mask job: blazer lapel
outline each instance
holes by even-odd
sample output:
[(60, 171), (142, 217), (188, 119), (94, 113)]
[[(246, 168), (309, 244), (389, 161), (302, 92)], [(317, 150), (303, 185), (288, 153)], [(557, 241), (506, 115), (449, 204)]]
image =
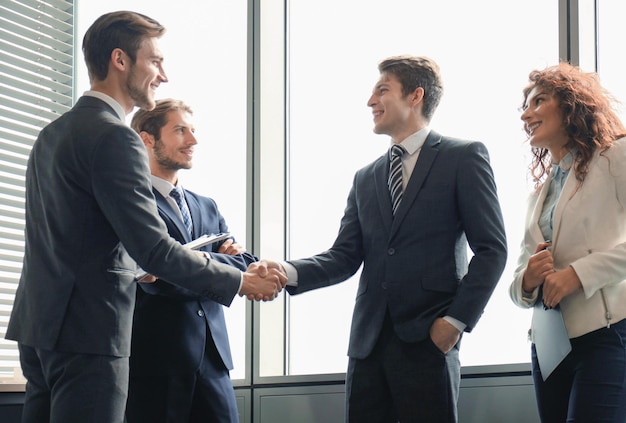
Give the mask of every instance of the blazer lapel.
[(188, 206), (193, 224), (193, 229), (192, 227), (193, 233), (193, 240), (201, 235), (196, 231), (203, 226), (201, 221), (202, 215), (200, 206), (196, 198), (192, 195), (188, 195), (186, 189), (185, 191), (186, 195), (185, 196)]
[(374, 181), (380, 212), (383, 218), (382, 220), (388, 232), (391, 228), (393, 217), (391, 200), (387, 181), (389, 172), (389, 165), (390, 163), (389, 154), (385, 154), (374, 166)]
[[(557, 246), (562, 218), (566, 206), (576, 193), (578, 185), (574, 172), (570, 172), (568, 175), (556, 205), (552, 219), (553, 230), (551, 244), (551, 249), (554, 255)], [(543, 239), (539, 225), (539, 221), (552, 178), (552, 172), (542, 186), (538, 195), (529, 223), (532, 236), (537, 239)]]
[(537, 195), (532, 213), (528, 222), (530, 232), (534, 240), (543, 240), (544, 238), (542, 234), (539, 226), (539, 222), (543, 208), (543, 204), (546, 198), (549, 188), (550, 182), (552, 175), (549, 175), (548, 177), (541, 187), (536, 195)]
[(176, 239), (182, 239), (185, 243), (191, 241), (190, 235), (189, 235), (183, 222), (177, 211), (173, 209), (167, 201), (157, 190), (153, 189), (158, 209), (160, 214), (169, 226), (173, 225), (177, 229), (179, 233), (179, 237)]
[(566, 181), (563, 187), (554, 211), (553, 220), (553, 230), (552, 251), (555, 252), (563, 214), (566, 206), (576, 193), (576, 192), (579, 187), (573, 168), (572, 169), (567, 176)]
[(431, 130), (422, 147), (411, 176), (408, 182), (400, 204), (398, 207), (392, 226), (392, 235), (400, 228), (402, 220), (406, 217), (408, 211), (415, 200), (426, 178), (439, 151), (437, 147), (441, 140), (441, 135)]

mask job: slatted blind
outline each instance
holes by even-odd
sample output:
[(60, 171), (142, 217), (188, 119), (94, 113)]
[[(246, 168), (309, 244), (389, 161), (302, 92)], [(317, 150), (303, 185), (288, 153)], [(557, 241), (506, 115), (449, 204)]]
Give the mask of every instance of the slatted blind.
[(24, 246), (24, 179), (28, 155), (39, 130), (71, 107), (73, 99), (74, 28), (74, 0), (0, 0), (0, 388), (23, 384), (16, 343), (4, 339), (21, 270)]

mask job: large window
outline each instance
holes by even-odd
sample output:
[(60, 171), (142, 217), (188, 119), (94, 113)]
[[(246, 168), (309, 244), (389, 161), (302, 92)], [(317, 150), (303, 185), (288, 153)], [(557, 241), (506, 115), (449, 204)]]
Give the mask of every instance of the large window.
[(622, 121), (626, 123), (626, 84), (624, 81), (624, 65), (623, 58), (621, 53), (626, 42), (626, 34), (623, 30), (623, 21), (626, 14), (626, 3), (613, 0), (598, 0), (598, 17), (597, 21), (598, 25), (597, 38), (598, 45), (597, 66), (603, 84), (616, 98), (621, 104), (618, 105)]
[[(430, 127), (444, 134), (483, 141), (490, 151), (506, 225), (510, 253), (507, 267), (480, 322), (472, 333), (464, 337), (461, 358), (463, 366), (529, 362), (530, 353), (527, 335), (531, 312), (516, 308), (507, 295), (522, 235), (527, 185), (526, 170), (528, 146), (525, 142), (518, 110), (522, 99), (521, 93), (529, 72), (558, 62), (558, 3), (538, 0), (505, 4), (497, 0), (429, 2), (411, 2), (392, 0), (385, 2), (319, 0), (315, 2), (291, 1), (289, 7), (288, 87), (289, 91), (289, 258), (297, 258), (311, 255), (329, 248), (336, 235), (354, 173), (361, 167), (384, 154), (389, 145), (388, 137), (372, 134), (372, 115), (366, 104), (378, 76), (377, 65), (382, 58), (399, 54), (429, 55), (440, 64), (444, 80), (444, 97)], [(288, 374), (297, 374), (345, 372), (347, 343), (358, 275), (346, 283), (289, 298)]]
[[(531, 312), (513, 307), (507, 293), (522, 236), (527, 182), (528, 145), (524, 141), (518, 109), (529, 71), (557, 63), (565, 40), (566, 4), (578, 3), (579, 27), (569, 29), (579, 34), (580, 58), (589, 70), (597, 64), (604, 85), (623, 101), (626, 97), (621, 75), (620, 48), (626, 40), (620, 25), (626, 10), (615, 0), (501, 2), (497, 0), (414, 1), (389, 0), (383, 5), (372, 1), (180, 0), (176, 3), (148, 0), (79, 1), (75, 27), (73, 0), (4, 0), (0, 6), (0, 290), (0, 333), (4, 333), (19, 276), (23, 246), (23, 177), (28, 151), (40, 128), (67, 109), (89, 86), (80, 46), (86, 28), (102, 13), (129, 8), (156, 18), (169, 29), (160, 42), (170, 82), (159, 87), (157, 98), (177, 97), (192, 105), (199, 142), (193, 169), (180, 174), (184, 186), (215, 199), (237, 239), (260, 256), (297, 258), (319, 253), (333, 244), (355, 171), (385, 153), (389, 139), (372, 133), (372, 117), (366, 104), (378, 74), (376, 66), (385, 57), (404, 53), (431, 56), (441, 65), (445, 87), (444, 98), (430, 126), (443, 134), (484, 141), (490, 152), (508, 234), (509, 262), (477, 329), (464, 337), (461, 358), (464, 367), (529, 362), (529, 346), (526, 337)], [(344, 373), (347, 365), (347, 343), (358, 275), (345, 283), (295, 297), (284, 294), (276, 301), (258, 306), (238, 297), (225, 313), (236, 367), (231, 375), (235, 380), (247, 377)], [(0, 338), (0, 382), (21, 382), (16, 346)], [(254, 68), (253, 89), (247, 73)]]

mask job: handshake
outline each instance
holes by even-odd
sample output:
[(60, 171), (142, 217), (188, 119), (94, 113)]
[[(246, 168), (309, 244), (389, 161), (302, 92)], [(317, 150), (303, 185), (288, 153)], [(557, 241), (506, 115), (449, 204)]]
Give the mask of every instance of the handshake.
[(239, 292), (240, 296), (246, 296), (249, 300), (264, 301), (270, 301), (276, 298), (285, 286), (287, 282), (287, 277), (284, 267), (277, 262), (266, 260), (262, 260), (258, 262), (251, 263), (243, 274), (243, 279), (241, 288)]
[[(275, 261), (266, 260), (262, 260), (258, 262), (251, 263), (243, 274), (239, 295), (246, 296), (249, 300), (264, 301), (270, 301), (276, 298), (285, 286), (288, 280), (285, 270), (281, 264)], [(226, 247), (221, 248), (219, 252), (232, 255), (239, 254), (246, 251), (238, 246), (225, 245)], [(145, 272), (141, 271), (136, 280), (143, 283), (154, 283), (158, 278)], [(204, 252), (196, 251), (201, 257), (206, 257)]]

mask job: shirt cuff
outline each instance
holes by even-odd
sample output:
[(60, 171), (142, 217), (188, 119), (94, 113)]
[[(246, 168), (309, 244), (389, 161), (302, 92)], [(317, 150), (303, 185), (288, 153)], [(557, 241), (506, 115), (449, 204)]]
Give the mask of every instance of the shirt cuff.
[(240, 272), (240, 279), (239, 286), (237, 292), (240, 296), (241, 294), (242, 296), (241, 291), (243, 283), (243, 279), (244, 271)]
[(523, 288), (521, 288), (522, 300), (525, 304), (531, 305), (535, 304), (538, 299), (538, 295), (539, 289), (538, 287), (534, 289), (529, 293), (525, 292)]
[(456, 319), (450, 316), (444, 316), (443, 319), (447, 321), (457, 329), (461, 333), (463, 332), (467, 325)]
[(297, 287), (298, 285), (298, 276), (297, 269), (291, 263), (284, 261), (279, 263), (284, 267), (282, 268), (284, 268), (288, 278), (287, 284), (285, 285)]

